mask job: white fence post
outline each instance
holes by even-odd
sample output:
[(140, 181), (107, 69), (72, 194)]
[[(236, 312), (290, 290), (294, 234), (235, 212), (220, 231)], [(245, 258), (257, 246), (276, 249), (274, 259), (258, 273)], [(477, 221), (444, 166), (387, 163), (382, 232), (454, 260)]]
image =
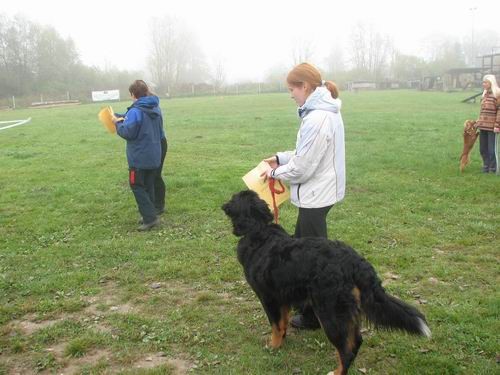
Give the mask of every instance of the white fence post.
[(15, 100), (15, 96), (12, 96), (13, 109), (17, 108), (16, 107)]

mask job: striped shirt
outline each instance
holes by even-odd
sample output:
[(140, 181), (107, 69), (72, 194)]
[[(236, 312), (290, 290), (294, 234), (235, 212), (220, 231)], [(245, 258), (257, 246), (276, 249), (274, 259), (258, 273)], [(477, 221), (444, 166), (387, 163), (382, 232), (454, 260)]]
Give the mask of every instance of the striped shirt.
[(482, 130), (493, 131), (495, 127), (500, 127), (500, 100), (494, 97), (492, 93), (488, 92), (483, 98), (481, 102), (481, 106), (479, 118), (476, 123), (476, 127)]

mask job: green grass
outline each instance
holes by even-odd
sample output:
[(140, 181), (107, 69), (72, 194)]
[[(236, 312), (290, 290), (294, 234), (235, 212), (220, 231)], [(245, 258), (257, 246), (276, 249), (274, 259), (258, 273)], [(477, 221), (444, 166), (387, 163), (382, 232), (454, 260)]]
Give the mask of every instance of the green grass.
[[(219, 206), (244, 187), (241, 177), (263, 158), (281, 150), (293, 149), (298, 125), (294, 104), (285, 94), (175, 99), (162, 101), (169, 147), (164, 173), (167, 184), (167, 210), (160, 228), (145, 234), (136, 231), (138, 213), (128, 185), (124, 140), (108, 134), (97, 121), (98, 104), (48, 109), (30, 109), (0, 112), (0, 121), (33, 117), (31, 123), (0, 132), (0, 374), (68, 371), (69, 365), (86, 375), (113, 372), (156, 374), (193, 367), (193, 373), (214, 374), (324, 374), (336, 367), (333, 349), (322, 332), (291, 332), (281, 350), (272, 351), (264, 348), (270, 329), (261, 306), (245, 282), (234, 253), (237, 240)], [(328, 218), (329, 235), (351, 244), (374, 265), (382, 279), (389, 279), (387, 291), (417, 305), (426, 315), (434, 335), (431, 341), (398, 333), (368, 331), (351, 373), (364, 368), (368, 374), (486, 374), (497, 373), (500, 301), (498, 287), (500, 177), (482, 174), (478, 146), (474, 149), (471, 164), (462, 175), (457, 168), (462, 146), (463, 120), (477, 117), (479, 105), (459, 103), (468, 93), (454, 94), (402, 91), (343, 93), (343, 113), (346, 135), (347, 193), (344, 202), (333, 208)], [(288, 203), (280, 211), (282, 225), (292, 233), (298, 210)], [(123, 111), (128, 103), (113, 103), (116, 112)], [(150, 368), (140, 367), (141, 363), (155, 364)]]

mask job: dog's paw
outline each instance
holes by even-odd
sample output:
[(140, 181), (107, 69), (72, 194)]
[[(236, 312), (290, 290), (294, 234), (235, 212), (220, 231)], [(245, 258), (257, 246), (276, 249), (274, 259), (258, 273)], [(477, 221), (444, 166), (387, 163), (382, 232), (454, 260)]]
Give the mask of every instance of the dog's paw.
[(271, 349), (279, 349), (281, 347), (282, 343), (282, 339), (280, 339), (272, 338), (269, 342), (267, 346)]

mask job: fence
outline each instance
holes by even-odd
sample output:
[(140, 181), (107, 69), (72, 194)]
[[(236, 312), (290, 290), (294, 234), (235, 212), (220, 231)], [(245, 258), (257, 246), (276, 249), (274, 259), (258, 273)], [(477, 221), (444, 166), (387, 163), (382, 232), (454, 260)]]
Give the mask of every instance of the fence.
[[(169, 88), (164, 92), (156, 92), (160, 97), (165, 98), (185, 97), (208, 96), (235, 95), (272, 93), (285, 92), (286, 88), (282, 83), (239, 83), (227, 85), (220, 87), (208, 84), (187, 84), (179, 85), (174, 88)], [(61, 102), (78, 101), (82, 103), (92, 103), (91, 90), (87, 92), (72, 92), (32, 95), (22, 97), (10, 95), (0, 96), (0, 109), (9, 109), (24, 108), (38, 106), (52, 102)], [(128, 98), (128, 92), (126, 96), (122, 91), (121, 98)]]

